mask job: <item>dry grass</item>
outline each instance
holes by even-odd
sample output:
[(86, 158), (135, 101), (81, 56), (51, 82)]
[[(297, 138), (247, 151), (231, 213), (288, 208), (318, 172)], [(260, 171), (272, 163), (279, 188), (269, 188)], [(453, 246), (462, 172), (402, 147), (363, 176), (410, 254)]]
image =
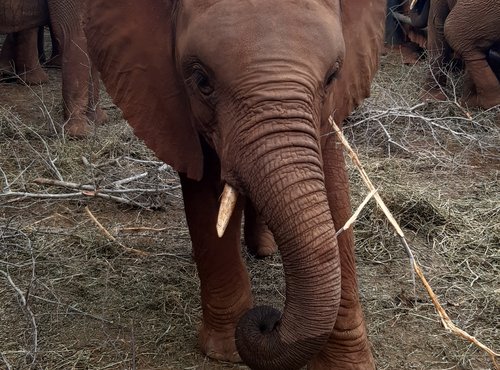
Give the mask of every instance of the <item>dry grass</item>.
[[(87, 140), (71, 141), (54, 133), (52, 119), (60, 114), (57, 71), (50, 71), (51, 84), (29, 90), (22, 86), (0, 85), (0, 126), (0, 184), (0, 271), (0, 341), (0, 366), (15, 369), (143, 369), (238, 368), (244, 366), (212, 362), (199, 353), (196, 343), (196, 329), (200, 322), (199, 284), (192, 258), (177, 175), (161, 165), (134, 135), (108, 100), (104, 103), (112, 120)], [(428, 278), (454, 322), (493, 348), (499, 350), (500, 214), (499, 150), (500, 125), (494, 121), (499, 109), (488, 112), (465, 111), (456, 105), (452, 89), (450, 102), (419, 105), (416, 92), (426, 66), (404, 67), (394, 55), (384, 57), (383, 67), (375, 82), (372, 97), (356, 113), (345, 129), (384, 200), (401, 224)], [(444, 331), (430, 302), (420, 285), (414, 298), (408, 258), (383, 215), (370, 203), (355, 226), (361, 294), (379, 369), (489, 369), (489, 359), (477, 349)], [(259, 262), (246, 255), (257, 302), (282, 306), (284, 289), (283, 274), (279, 255)], [(40, 177), (90, 186), (94, 189), (122, 190), (111, 194), (123, 198), (126, 202), (94, 197), (92, 191), (35, 183)], [(354, 206), (360, 203), (367, 193), (354, 168), (350, 168)], [(86, 206), (116, 240), (105, 238), (85, 210)], [(7, 191), (34, 194), (72, 194), (62, 198), (44, 198), (7, 194)], [(122, 248), (120, 244), (149, 253), (142, 258)]]

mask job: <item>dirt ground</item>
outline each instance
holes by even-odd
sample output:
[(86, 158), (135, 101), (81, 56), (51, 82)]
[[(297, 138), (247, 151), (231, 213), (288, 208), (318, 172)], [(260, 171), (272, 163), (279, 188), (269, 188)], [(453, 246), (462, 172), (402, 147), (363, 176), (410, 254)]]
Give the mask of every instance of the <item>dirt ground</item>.
[[(51, 68), (49, 84), (29, 87), (14, 83), (0, 83), (0, 369), (200, 369), (241, 368), (245, 366), (215, 362), (203, 356), (197, 348), (196, 335), (201, 316), (198, 279), (192, 257), (177, 174), (158, 160), (132, 133), (117, 109), (107, 97), (102, 102), (112, 121), (98, 128), (90, 138), (78, 141), (65, 138), (54, 129), (61, 122), (60, 71)], [(417, 91), (428, 66), (423, 62), (414, 66), (404, 66), (396, 52), (383, 57), (381, 70), (373, 85), (372, 95), (346, 124), (345, 133), (356, 149), (370, 177), (400, 224), (423, 271), (454, 323), (496, 351), (500, 350), (500, 108), (485, 112), (462, 109), (456, 103), (460, 76), (455, 74), (449, 102), (420, 104)], [(409, 258), (380, 210), (371, 202), (363, 211), (355, 226), (359, 284), (368, 327), (379, 370), (406, 369), (493, 369), (489, 357), (469, 343), (445, 331), (420, 281), (413, 284)], [(244, 252), (257, 302), (282, 307), (284, 290), (282, 267), (279, 255), (257, 261)], [(368, 193), (354, 167), (349, 162), (353, 207), (357, 206)], [(106, 237), (90, 216), (94, 216), (115, 240)], [(40, 178), (64, 181), (66, 186), (43, 183)], [(93, 196), (95, 187), (100, 189), (100, 197)]]

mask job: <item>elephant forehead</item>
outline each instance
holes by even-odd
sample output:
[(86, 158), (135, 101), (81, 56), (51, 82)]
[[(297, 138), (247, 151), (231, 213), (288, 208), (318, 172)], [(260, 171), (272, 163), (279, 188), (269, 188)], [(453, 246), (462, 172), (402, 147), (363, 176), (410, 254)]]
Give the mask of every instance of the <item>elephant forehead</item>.
[[(303, 58), (308, 64), (321, 63), (321, 67), (332, 64), (332, 58), (342, 57), (344, 46), (341, 30), (338, 6), (328, 5), (323, 2), (317, 1), (235, 0), (202, 2), (190, 0), (184, 2), (181, 8), (178, 21), (178, 46), (180, 55), (195, 55), (215, 63), (249, 64), (260, 62), (267, 58), (282, 62), (283, 58), (298, 59)], [(226, 53), (228, 58), (223, 57)]]

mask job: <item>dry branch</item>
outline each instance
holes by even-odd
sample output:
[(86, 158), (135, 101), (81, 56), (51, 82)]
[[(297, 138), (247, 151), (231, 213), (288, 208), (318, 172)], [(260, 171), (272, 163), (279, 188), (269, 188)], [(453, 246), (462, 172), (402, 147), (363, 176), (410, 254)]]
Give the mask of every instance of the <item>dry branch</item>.
[[(36, 178), (33, 183), (45, 185), (56, 186), (71, 189), (80, 190), (76, 192), (52, 194), (54, 193), (37, 193), (29, 192), (11, 191), (7, 188), (4, 192), (0, 193), (0, 197), (17, 197), (9, 202), (13, 202), (25, 198), (52, 199), (64, 199), (80, 197), (97, 197), (113, 201), (124, 204), (136, 206), (142, 208), (148, 208), (148, 206), (123, 197), (112, 195), (113, 194), (136, 193), (166, 193), (164, 189), (142, 189), (138, 188), (134, 189), (98, 189), (92, 185), (87, 185), (64, 181), (42, 178)], [(168, 189), (171, 190), (176, 189), (173, 187)]]
[(144, 227), (127, 227), (117, 228), (116, 230), (119, 232), (139, 232), (144, 231), (161, 232), (166, 230), (169, 229), (165, 227), (161, 228), (158, 228), (148, 227), (142, 226)]
[(117, 244), (121, 247), (128, 253), (130, 253), (143, 257), (149, 256), (149, 253), (144, 251), (129, 247), (126, 246), (116, 240), (116, 238), (111, 235), (107, 230), (97, 219), (89, 209), (88, 207), (85, 207), (85, 210), (88, 215), (91, 219), (96, 225), (107, 239)]
[(33, 350), (29, 353), (31, 357), (31, 364), (33, 365), (36, 361), (37, 354), (38, 350), (38, 328), (35, 316), (29, 305), (28, 301), (29, 291), (23, 293), (21, 289), (15, 284), (10, 275), (7, 271), (0, 270), (0, 274), (4, 275), (7, 280), (11, 286), (15, 291), (19, 298), (21, 306), (26, 315), (30, 320), (33, 332)]
[[(412, 266), (412, 271), (416, 272), (425, 288), (438, 314), (445, 329), (462, 338), (472, 343), (488, 354), (491, 359), (495, 369), (500, 370), (497, 360), (500, 354), (494, 351), (463, 330), (459, 328), (453, 323), (440, 303), (416, 261), (401, 228), (381, 198), (379, 194), (375, 192), (374, 196), (378, 204), (399, 236), (410, 258)], [(332, 117), (330, 117), (329, 121), (337, 136), (345, 148), (349, 156), (357, 168), (363, 180), (372, 193), (376, 190), (364, 169), (357, 155), (347, 141)]]
[(374, 189), (366, 196), (364, 200), (353, 214), (345, 224), (336, 232), (335, 236), (337, 237), (344, 231), (350, 228), (354, 222), (355, 222), (362, 210), (373, 196), (374, 196), (377, 191), (378, 190)]

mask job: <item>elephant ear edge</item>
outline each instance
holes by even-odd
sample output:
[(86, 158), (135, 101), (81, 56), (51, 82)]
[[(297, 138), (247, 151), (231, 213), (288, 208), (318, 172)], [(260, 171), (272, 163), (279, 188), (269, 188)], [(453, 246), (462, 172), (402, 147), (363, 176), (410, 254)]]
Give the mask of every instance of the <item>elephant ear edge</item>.
[(173, 9), (175, 1), (153, 0), (123, 0), (119, 1), (99, 0), (87, 1), (85, 29), (91, 59), (99, 71), (104, 84), (113, 101), (122, 111), (124, 117), (134, 129), (134, 133), (140, 138), (154, 151), (158, 158), (172, 166), (177, 171), (186, 174), (190, 179), (199, 180), (203, 177), (203, 156), (199, 137), (192, 124), (187, 101), (182, 84), (179, 80), (174, 58), (173, 17)]
[(371, 82), (378, 68), (381, 51), (383, 46), (384, 28), (386, 12), (386, 0), (341, 0), (341, 19), (346, 51), (343, 67), (338, 80), (335, 82), (334, 91), (331, 97), (333, 112), (325, 112), (326, 118), (332, 113), (336, 122), (340, 124), (365, 98), (370, 96), (370, 90)]

